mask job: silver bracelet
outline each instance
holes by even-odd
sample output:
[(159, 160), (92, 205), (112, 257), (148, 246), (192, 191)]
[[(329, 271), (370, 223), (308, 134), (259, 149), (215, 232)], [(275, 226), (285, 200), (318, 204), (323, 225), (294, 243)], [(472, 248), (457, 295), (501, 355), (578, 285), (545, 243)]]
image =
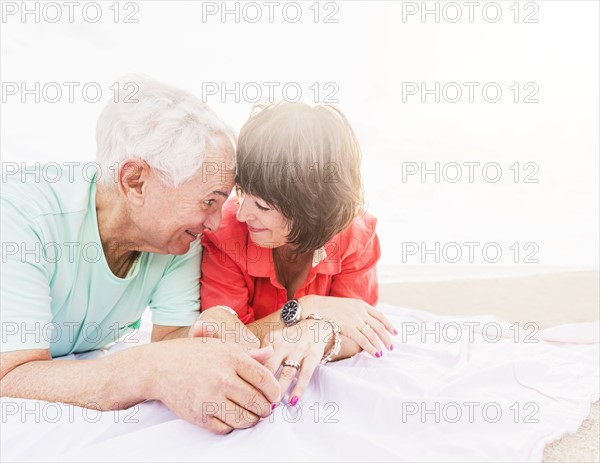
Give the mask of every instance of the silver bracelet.
[(229, 306), (223, 305), (218, 305), (214, 307), (220, 307), (221, 308), (237, 318), (238, 318), (238, 316), (236, 312), (231, 308)]
[(312, 313), (307, 316), (307, 319), (321, 320), (329, 324), (332, 329), (333, 339), (334, 344), (332, 348), (325, 354), (323, 356), (321, 360), (321, 365), (325, 364), (330, 361), (335, 356), (340, 353), (341, 347), (341, 332), (340, 328), (338, 324), (332, 320), (327, 319), (323, 319), (323, 317), (314, 313)]

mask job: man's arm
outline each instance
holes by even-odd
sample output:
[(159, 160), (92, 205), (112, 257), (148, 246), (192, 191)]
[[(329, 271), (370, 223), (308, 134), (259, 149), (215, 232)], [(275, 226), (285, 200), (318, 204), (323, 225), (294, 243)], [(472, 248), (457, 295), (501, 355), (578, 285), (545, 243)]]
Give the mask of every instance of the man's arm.
[[(3, 375), (0, 381), (0, 396), (67, 403), (105, 411), (123, 409), (148, 399), (160, 400), (176, 414), (187, 421), (218, 433), (226, 433), (236, 428), (246, 428), (256, 424), (260, 417), (267, 417), (271, 411), (271, 405), (280, 395), (279, 385), (269, 370), (259, 363), (267, 360), (273, 352), (265, 349), (249, 356), (238, 345), (216, 339), (190, 338), (170, 340), (133, 347), (95, 360), (52, 361), (48, 351), (38, 350), (7, 352), (0, 354)], [(207, 403), (211, 404), (210, 410), (203, 406)]]
[(157, 325), (153, 325), (151, 336), (151, 342), (156, 342), (173, 339), (182, 338), (188, 337), (188, 335), (190, 328), (189, 326), (182, 327), (178, 327)]
[(102, 410), (115, 410), (127, 408), (146, 399), (149, 394), (147, 388), (149, 382), (147, 375), (137, 362), (142, 362), (147, 351), (142, 347), (132, 348), (114, 355), (94, 360), (64, 361), (53, 361), (48, 350), (27, 350), (1, 353), (0, 358), (1, 367), (0, 392), (1, 397), (15, 397), (68, 403), (88, 408), (93, 407)]

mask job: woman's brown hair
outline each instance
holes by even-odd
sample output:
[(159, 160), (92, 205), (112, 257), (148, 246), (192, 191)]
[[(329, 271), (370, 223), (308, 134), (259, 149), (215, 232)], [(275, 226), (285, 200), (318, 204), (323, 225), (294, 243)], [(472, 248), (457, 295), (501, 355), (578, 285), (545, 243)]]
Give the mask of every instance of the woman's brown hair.
[(259, 197), (271, 207), (281, 212), (292, 228), (287, 238), (289, 243), (295, 245), (298, 253), (314, 251), (325, 245), (332, 237), (346, 228), (362, 209), (363, 194), (360, 170), (361, 154), (358, 141), (348, 121), (339, 109), (330, 105), (319, 105), (312, 107), (302, 103), (290, 103), (286, 102), (263, 107), (255, 107), (252, 116), (241, 129), (237, 147), (237, 168), (236, 183), (243, 192)]

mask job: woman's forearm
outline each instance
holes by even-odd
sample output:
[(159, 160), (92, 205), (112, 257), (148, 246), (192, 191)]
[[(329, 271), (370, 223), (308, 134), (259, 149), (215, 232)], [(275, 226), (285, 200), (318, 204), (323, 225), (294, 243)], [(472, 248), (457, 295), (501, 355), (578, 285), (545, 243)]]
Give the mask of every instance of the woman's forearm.
[(250, 323), (245, 326), (263, 343), (263, 340), (270, 338), (270, 334), (276, 330), (280, 330), (284, 328), (285, 324), (281, 321), (280, 314), (281, 310), (279, 310), (269, 315), (258, 320)]
[[(280, 310), (245, 326), (261, 341), (261, 348), (269, 343), (270, 335), (276, 330), (282, 330), (285, 326), (280, 317)], [(340, 352), (330, 360), (335, 361), (350, 358), (363, 350), (355, 341), (348, 337), (341, 334), (341, 343)], [(328, 352), (335, 345), (332, 338), (328, 343), (325, 352)], [(309, 313), (302, 312), (302, 318), (305, 319)]]

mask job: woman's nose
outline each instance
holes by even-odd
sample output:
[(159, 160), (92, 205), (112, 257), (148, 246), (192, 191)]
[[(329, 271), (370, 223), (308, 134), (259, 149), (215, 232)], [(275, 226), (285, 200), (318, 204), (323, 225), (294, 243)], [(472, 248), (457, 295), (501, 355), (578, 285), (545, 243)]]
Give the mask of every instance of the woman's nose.
[(241, 222), (245, 222), (247, 221), (249, 217), (248, 204), (245, 200), (246, 199), (244, 195), (239, 196), (239, 205), (238, 210), (236, 216), (237, 220)]

